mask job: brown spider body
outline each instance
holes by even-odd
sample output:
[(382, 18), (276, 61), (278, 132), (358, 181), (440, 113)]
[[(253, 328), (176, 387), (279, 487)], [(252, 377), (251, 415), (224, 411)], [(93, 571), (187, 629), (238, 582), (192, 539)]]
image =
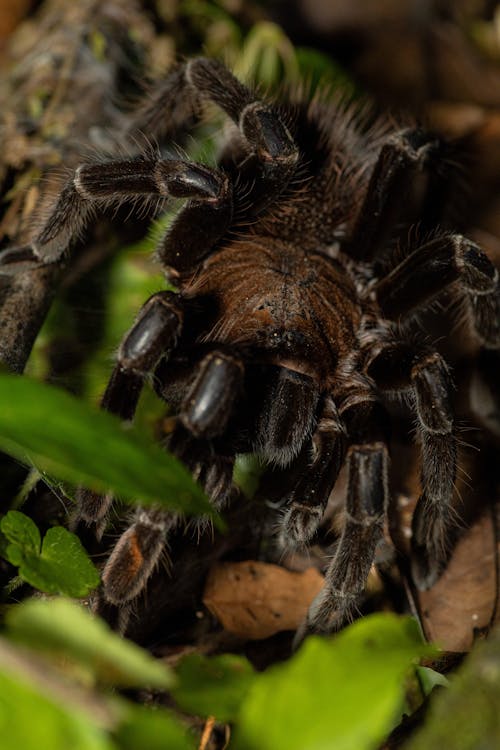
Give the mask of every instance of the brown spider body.
[(338, 261), (322, 253), (320, 249), (312, 253), (303, 250), (301, 240), (295, 245), (262, 234), (251, 241), (237, 242), (219, 250), (205, 263), (203, 269), (182, 291), (186, 297), (205, 295), (213, 299), (218, 312), (217, 321), (206, 338), (226, 344), (260, 351), (253, 359), (284, 366), (308, 375), (317, 381), (319, 388), (329, 388), (338, 364), (356, 348), (356, 332), (362, 315), (354, 282), (346, 268)]
[[(169, 446), (199, 480), (218, 509), (229, 499), (234, 459), (238, 452), (257, 451), (266, 462), (290, 468), (293, 485), (284, 489), (281, 541), (289, 546), (308, 544), (318, 527), (342, 465), (346, 462), (348, 479), (344, 530), (326, 574), (326, 586), (314, 602), (301, 632), (334, 630), (353, 615), (380, 539), (389, 498), (388, 418), (383, 402), (394, 393), (407, 394), (415, 415), (422, 456), (422, 491), (413, 520), (413, 575), (418, 586), (430, 587), (443, 568), (454, 524), (452, 507), (456, 465), (456, 445), (450, 374), (441, 356), (426, 344), (413, 324), (414, 317), (450, 286), (465, 299), (471, 325), (483, 346), (500, 349), (500, 296), (497, 271), (477, 245), (445, 227), (449, 177), (442, 142), (418, 129), (399, 130), (387, 120), (366, 126), (367, 118), (335, 101), (268, 103), (260, 100), (216, 61), (197, 59), (175, 69), (136, 118), (132, 129), (162, 136), (190, 121), (205, 100), (219, 106), (233, 122), (233, 132), (226, 140), (216, 169), (179, 159), (140, 156), (133, 160), (82, 165), (64, 187), (49, 218), (31, 246), (5, 251), (0, 263), (6, 269), (57, 259), (90, 215), (94, 205), (144, 195), (188, 199), (159, 245), (158, 258), (179, 292), (158, 292), (146, 302), (119, 349), (116, 365), (101, 405), (125, 420), (132, 419), (144, 380), (151, 375), (156, 393), (170, 404), (178, 418)], [(143, 590), (179, 518), (160, 509), (140, 510), (113, 550), (103, 571), (103, 598), (112, 604), (124, 608)], [(80, 492), (79, 518), (102, 528), (112, 498)]]

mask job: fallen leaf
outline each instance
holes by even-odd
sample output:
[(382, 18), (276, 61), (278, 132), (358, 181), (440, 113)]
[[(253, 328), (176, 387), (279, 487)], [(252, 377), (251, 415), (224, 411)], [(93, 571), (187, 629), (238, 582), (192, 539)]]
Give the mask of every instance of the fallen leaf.
[(422, 627), (427, 638), (447, 651), (469, 651), (473, 644), (474, 633), (490, 626), (494, 610), (497, 593), (496, 566), (496, 539), (491, 513), (486, 512), (471, 526), (457, 544), (449, 563), (442, 576), (430, 590), (418, 593)]
[[(418, 591), (410, 579), (408, 583), (408, 593), (412, 596), (414, 608), (418, 612), (425, 637), (447, 651), (461, 652), (470, 650), (478, 634), (488, 629), (493, 623), (498, 595), (497, 563), (500, 552), (500, 545), (497, 541), (497, 530), (500, 520), (495, 521), (487, 477), (492, 470), (487, 461), (483, 464), (481, 460), (482, 452), (461, 447), (459, 461), (460, 471), (457, 482), (456, 508), (460, 526), (458, 538), (445, 569), (432, 588), (427, 591)], [(394, 465), (401, 473), (397, 485), (401, 490), (395, 497), (392, 535), (398, 549), (407, 559), (410, 555), (411, 518), (420, 490), (418, 473), (420, 465), (420, 458), (418, 450), (404, 452), (396, 445)]]
[(208, 577), (203, 598), (204, 604), (218, 619), (227, 631), (246, 639), (264, 639), (284, 630), (295, 630), (303, 620), (313, 599), (323, 586), (324, 578), (315, 568), (309, 568), (302, 573), (292, 572), (273, 564), (251, 561), (232, 563), (218, 563), (211, 570)]

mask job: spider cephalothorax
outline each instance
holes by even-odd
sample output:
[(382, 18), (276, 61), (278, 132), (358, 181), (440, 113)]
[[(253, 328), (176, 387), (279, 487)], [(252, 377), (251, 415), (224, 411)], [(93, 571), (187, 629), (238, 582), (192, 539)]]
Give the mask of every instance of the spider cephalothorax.
[[(81, 165), (63, 189), (52, 212), (33, 244), (4, 253), (3, 267), (32, 262), (50, 262), (59, 257), (73, 235), (84, 225), (93, 207), (141, 195), (188, 198), (160, 244), (158, 256), (178, 292), (159, 291), (146, 302), (123, 342), (101, 406), (125, 419), (132, 419), (143, 382), (151, 373), (157, 394), (171, 404), (178, 416), (169, 447), (186, 462), (219, 509), (228, 499), (235, 454), (256, 451), (267, 462), (289, 468), (296, 482), (287, 491), (281, 536), (290, 546), (308, 543), (318, 527), (341, 466), (347, 462), (348, 482), (344, 531), (326, 574), (326, 586), (311, 606), (306, 627), (317, 631), (334, 629), (350, 618), (364, 585), (382, 529), (388, 498), (388, 420), (383, 404), (388, 394), (407, 393), (415, 412), (422, 453), (422, 492), (413, 520), (413, 574), (419, 587), (430, 586), (443, 568), (452, 522), (452, 502), (456, 469), (456, 444), (448, 368), (440, 355), (409, 331), (414, 315), (452, 284), (467, 301), (471, 325), (484, 346), (500, 347), (500, 300), (497, 271), (475, 243), (442, 227), (447, 186), (440, 141), (417, 129), (401, 129), (380, 121), (367, 127), (365, 118), (336, 101), (261, 102), (217, 61), (198, 58), (173, 70), (137, 117), (133, 127), (158, 137), (182, 129), (206, 101), (218, 105), (233, 123), (216, 169), (179, 159), (142, 156), (131, 160)], [(119, 539), (103, 571), (103, 596), (114, 605), (126, 605), (142, 590), (179, 518), (160, 510), (139, 509), (130, 528)], [(102, 524), (110, 501), (81, 492), (79, 516), (87, 522)], [(411, 247), (397, 249), (412, 224), (417, 225)]]

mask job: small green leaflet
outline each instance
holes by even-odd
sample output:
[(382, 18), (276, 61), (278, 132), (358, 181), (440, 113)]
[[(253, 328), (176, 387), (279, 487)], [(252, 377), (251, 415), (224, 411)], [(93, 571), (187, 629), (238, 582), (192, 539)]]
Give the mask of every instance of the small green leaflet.
[(7, 558), (13, 565), (20, 565), (23, 555), (31, 553), (36, 555), (40, 554), (41, 538), (38, 528), (34, 522), (24, 514), (18, 511), (12, 511), (8, 512), (0, 521), (0, 529), (11, 544), (5, 549), (8, 554)]
[(0, 522), (0, 529), (8, 541), (3, 554), (10, 563), (19, 567), (19, 576), (32, 586), (46, 593), (53, 594), (62, 594), (77, 598), (84, 597), (99, 584), (99, 573), (87, 555), (78, 537), (60, 526), (49, 529), (42, 541), (37, 527), (29, 517), (18, 511), (9, 511)]

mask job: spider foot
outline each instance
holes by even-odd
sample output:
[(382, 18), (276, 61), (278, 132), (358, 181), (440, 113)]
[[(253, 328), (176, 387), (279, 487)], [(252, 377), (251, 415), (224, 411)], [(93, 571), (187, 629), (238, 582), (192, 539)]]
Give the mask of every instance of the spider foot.
[(293, 641), (293, 649), (298, 648), (307, 635), (324, 635), (337, 632), (352, 621), (359, 598), (359, 592), (354, 593), (325, 586), (315, 598), (309, 608), (308, 614), (303, 622), (298, 628)]
[(411, 566), (411, 572), (413, 580), (420, 591), (424, 591), (432, 588), (446, 568), (447, 559), (441, 550), (433, 549), (428, 546), (413, 544)]
[(102, 590), (98, 590), (91, 602), (91, 611), (100, 617), (118, 634), (124, 635), (127, 629), (132, 612), (132, 607), (129, 603), (120, 606), (110, 603), (104, 595)]
[(472, 296), (470, 300), (475, 328), (479, 339), (483, 346), (488, 349), (500, 349), (500, 289), (496, 288), (492, 293), (481, 296)]
[(412, 548), (411, 571), (413, 579), (419, 590), (428, 590), (435, 584), (444, 571), (449, 560), (449, 555), (458, 526), (457, 518), (453, 509), (449, 506), (443, 506), (430, 500), (428, 496), (424, 495), (417, 505), (412, 522)]
[(191, 434), (179, 424), (170, 439), (169, 450), (183, 463), (211, 500), (214, 507), (219, 510), (225, 507), (229, 501), (232, 489), (232, 479), (234, 464), (234, 456), (225, 456), (216, 452), (211, 441), (193, 438)]
[(287, 510), (282, 521), (282, 527), (280, 533), (280, 540), (281, 544), (284, 548), (305, 545), (313, 536), (317, 530), (323, 515), (323, 507), (313, 507), (297, 504), (295, 504)]
[(161, 556), (167, 545), (167, 537), (169, 532), (173, 530), (179, 521), (179, 517), (174, 514), (158, 509), (138, 510), (135, 522), (120, 538), (113, 550), (102, 573), (103, 595), (106, 601), (113, 605), (119, 606), (131, 602), (144, 588), (145, 583), (160, 560)]
[(114, 498), (112, 493), (101, 494), (85, 488), (81, 487), (77, 491), (76, 497), (77, 503), (77, 508), (71, 519), (70, 524), (71, 530), (76, 531), (82, 524), (93, 529), (97, 541), (101, 540), (107, 524), (107, 520), (108, 512), (113, 502)]

